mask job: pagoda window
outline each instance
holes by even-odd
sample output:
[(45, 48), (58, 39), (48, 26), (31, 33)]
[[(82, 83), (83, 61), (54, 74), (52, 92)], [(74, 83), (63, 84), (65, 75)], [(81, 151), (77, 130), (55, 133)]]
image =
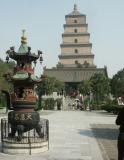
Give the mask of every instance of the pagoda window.
[(20, 67), (22, 67), (23, 68), (25, 64), (23, 63), (25, 62), (21, 62)]
[(84, 61), (84, 66), (87, 67), (89, 66), (89, 63), (86, 61)]
[(78, 53), (78, 49), (75, 49), (75, 53)]
[(75, 60), (75, 64), (78, 64), (79, 63), (78, 60)]
[(77, 20), (75, 18), (74, 23), (77, 23)]
[(17, 97), (19, 98), (23, 98), (24, 94), (24, 87), (19, 87), (17, 91)]
[(74, 32), (77, 33), (78, 32), (77, 29), (74, 29)]
[(76, 43), (79, 41), (76, 39), (73, 41)]

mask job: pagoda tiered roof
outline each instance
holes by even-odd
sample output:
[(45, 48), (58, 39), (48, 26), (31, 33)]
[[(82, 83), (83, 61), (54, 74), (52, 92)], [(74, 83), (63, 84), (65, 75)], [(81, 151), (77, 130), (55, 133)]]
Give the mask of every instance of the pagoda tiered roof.
[(20, 82), (24, 84), (24, 83), (28, 83), (29, 84), (30, 83), (35, 84), (41, 82), (41, 80), (43, 79), (39, 78), (33, 74), (23, 71), (19, 71), (14, 74), (9, 74), (11, 73), (4, 74), (4, 76), (8, 82), (15, 82), (13, 83), (17, 82), (18, 83), (19, 82), (20, 84)]
[(43, 58), (42, 60), (42, 52), (40, 51), (39, 50), (37, 56), (35, 53), (31, 53), (31, 47), (27, 46), (27, 41), (26, 41), (27, 39), (25, 35), (25, 30), (23, 30), (23, 34), (21, 38), (21, 44), (17, 52), (16, 53), (14, 47), (10, 47), (10, 51), (9, 49), (6, 53), (7, 53), (7, 57), (6, 59), (8, 63), (9, 58), (13, 59), (13, 60), (17, 61), (17, 63), (15, 67), (14, 66), (14, 71), (13, 75), (9, 75), (9, 80), (12, 81), (16, 82), (21, 81), (26, 83), (26, 81), (30, 83), (37, 83), (41, 81), (42, 80), (38, 78), (38, 77), (34, 75), (34, 67), (32, 67), (32, 61), (34, 62), (34, 66), (35, 65), (38, 58), (40, 58), (40, 62), (42, 62)]
[(31, 62), (32, 61), (36, 61), (39, 57), (39, 55), (34, 54), (36, 53), (31, 54), (30, 52), (23, 53), (19, 53), (11, 50), (8, 50), (7, 53), (8, 53), (10, 58), (16, 61), (20, 60), (24, 60), (25, 58), (26, 61), (30, 61)]
[(23, 81), (27, 81), (28, 80), (32, 82), (39, 82), (42, 80), (40, 79), (36, 76), (34, 74), (30, 74), (26, 72), (22, 71), (18, 71), (20, 72), (16, 72), (16, 74), (11, 77), (13, 81), (21, 81), (19, 80)]
[(11, 49), (6, 52), (10, 58), (16, 61), (21, 60), (19, 61), (25, 60), (26, 62), (30, 62), (35, 61), (41, 56), (39, 55), (43, 53), (40, 51), (39, 50), (37, 56), (35, 53), (31, 53), (31, 46), (30, 48), (27, 44), (27, 40), (26, 42), (27, 39), (25, 35), (25, 30), (23, 30), (23, 34), (21, 38), (21, 44), (17, 52), (16, 53), (14, 47), (10, 47), (10, 48)]

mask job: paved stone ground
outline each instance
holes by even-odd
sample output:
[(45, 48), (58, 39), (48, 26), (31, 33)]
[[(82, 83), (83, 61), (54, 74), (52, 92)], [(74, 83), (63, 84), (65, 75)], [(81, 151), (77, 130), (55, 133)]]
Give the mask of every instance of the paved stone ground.
[(95, 138), (96, 138), (101, 150), (101, 151), (105, 151), (103, 152), (102, 153), (104, 160), (108, 160), (108, 159), (112, 160), (116, 160), (117, 158), (117, 145), (118, 131), (118, 127), (114, 124), (93, 124), (91, 125)]
[[(0, 160), (7, 160), (11, 159), (16, 160), (113, 160), (117, 160), (117, 151), (116, 147), (117, 139), (116, 141), (118, 128), (114, 125), (116, 117), (116, 115), (112, 115), (102, 111), (92, 111), (94, 112), (86, 111), (41, 111), (40, 113), (42, 118), (50, 119), (49, 120), (50, 126), (50, 130), (49, 151), (45, 152), (41, 154), (29, 155), (9, 155), (2, 153), (0, 153)], [(4, 116), (4, 114), (1, 115)]]

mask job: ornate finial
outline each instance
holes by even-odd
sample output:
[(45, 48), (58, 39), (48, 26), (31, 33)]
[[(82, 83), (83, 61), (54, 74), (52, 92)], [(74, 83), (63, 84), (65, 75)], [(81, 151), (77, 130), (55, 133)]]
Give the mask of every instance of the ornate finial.
[(74, 11), (77, 11), (77, 6), (78, 5), (74, 4)]
[(26, 30), (24, 28), (22, 31), (22, 36), (25, 37), (25, 34)]
[(22, 32), (21, 43), (26, 44), (28, 42), (26, 41), (27, 39), (25, 35), (26, 30), (23, 29)]

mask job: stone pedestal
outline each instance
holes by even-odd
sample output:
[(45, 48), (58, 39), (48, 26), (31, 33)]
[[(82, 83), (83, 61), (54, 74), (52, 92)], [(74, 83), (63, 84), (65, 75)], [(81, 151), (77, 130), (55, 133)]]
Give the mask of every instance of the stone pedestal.
[(2, 152), (8, 154), (31, 154), (29, 155), (36, 153), (41, 153), (47, 151), (49, 148), (49, 124), (48, 120), (44, 119), (42, 119), (40, 120), (41, 128), (42, 137), (39, 137), (39, 136), (35, 129), (29, 130), (29, 131), (24, 133), (21, 139), (22, 140), (18, 139), (18, 133), (16, 132), (13, 138), (11, 135), (11, 124), (7, 122), (9, 121), (6, 119), (2, 119), (1, 122), (1, 138), (2, 148)]
[(25, 143), (11, 143), (8, 141), (4, 142), (3, 141), (2, 148), (2, 152), (8, 154), (29, 154), (29, 155), (37, 153), (41, 153), (47, 151), (49, 147), (48, 145), (48, 141), (43, 142), (39, 142), (35, 143), (37, 142)]

